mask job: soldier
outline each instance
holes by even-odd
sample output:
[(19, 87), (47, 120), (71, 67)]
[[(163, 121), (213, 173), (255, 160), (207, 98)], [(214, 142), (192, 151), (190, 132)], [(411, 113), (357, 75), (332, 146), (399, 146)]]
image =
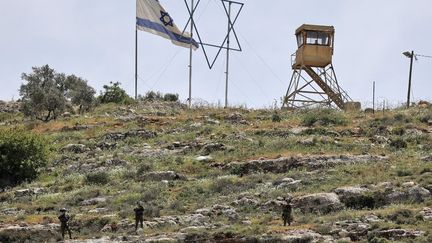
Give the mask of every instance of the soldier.
[(61, 224), (61, 231), (62, 237), (64, 240), (64, 236), (67, 229), (69, 236), (70, 239), (72, 239), (71, 235), (71, 231), (69, 227), (69, 223), (70, 217), (66, 212), (67, 210), (65, 208), (61, 208), (63, 209), (60, 209), (60, 213), (61, 213), (59, 217), (57, 218), (60, 220)]
[(140, 223), (140, 227), (143, 228), (143, 221), (144, 209), (140, 202), (137, 202), (137, 206), (138, 207), (134, 208), (135, 216), (135, 231), (137, 231), (138, 227), (139, 222)]
[(283, 207), (282, 218), (284, 222), (284, 227), (288, 223), (290, 226), (293, 219), (292, 214), (292, 209), (291, 200), (286, 200), (286, 204), (283, 205)]

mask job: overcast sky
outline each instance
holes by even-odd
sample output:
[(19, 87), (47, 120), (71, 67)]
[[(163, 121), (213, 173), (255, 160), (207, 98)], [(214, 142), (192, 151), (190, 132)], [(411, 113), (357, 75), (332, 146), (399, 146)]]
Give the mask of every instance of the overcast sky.
[[(333, 25), (336, 29), (334, 65), (340, 84), (354, 100), (370, 104), (372, 99), (372, 80), (377, 82), (377, 97), (381, 100), (386, 99), (393, 105), (406, 100), (409, 60), (401, 54), (410, 49), (420, 54), (432, 56), (432, 0), (332, 0), (326, 1), (244, 0), (245, 6), (236, 24), (236, 30), (243, 48), (243, 53), (231, 52), (229, 103), (237, 105), (245, 104), (249, 107), (268, 107), (285, 94), (292, 73), (290, 55), (296, 51), (295, 29), (303, 23), (327, 25)], [(0, 0), (0, 100), (18, 99), (18, 88), (22, 84), (21, 73), (31, 71), (31, 67), (48, 64), (59, 72), (81, 76), (98, 90), (110, 81), (119, 81), (131, 96), (134, 92), (134, 62), (135, 0), (71, 0), (67, 1), (49, 0)], [(143, 94), (150, 90), (180, 94), (182, 101), (188, 97), (188, 49), (172, 45), (170, 41), (144, 32), (139, 32), (139, 93)], [(194, 52), (193, 98), (205, 100), (212, 103), (224, 102), (224, 75), (225, 55), (221, 56), (212, 70), (208, 69), (201, 49)], [(223, 40), (228, 25), (219, 0), (202, 0), (197, 13), (197, 26), (205, 42), (217, 44)], [(432, 59), (420, 57), (414, 64), (413, 79), (413, 96), (415, 100), (432, 100), (432, 84), (431, 79)], [(187, 20), (187, 11), (182, 0), (160, 0), (180, 28), (184, 27)]]

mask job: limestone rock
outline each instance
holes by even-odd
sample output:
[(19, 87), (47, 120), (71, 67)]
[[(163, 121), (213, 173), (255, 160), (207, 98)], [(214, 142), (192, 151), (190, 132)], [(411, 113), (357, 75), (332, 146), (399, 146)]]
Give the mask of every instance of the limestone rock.
[(82, 206), (85, 206), (96, 205), (100, 203), (105, 203), (107, 200), (107, 198), (103, 197), (98, 197), (94, 198), (85, 200), (82, 202), (81, 203)]
[(318, 193), (316, 194), (312, 194), (295, 198), (291, 201), (295, 208), (299, 208), (302, 212), (307, 213), (328, 213), (332, 212), (337, 211), (343, 208), (343, 204), (340, 201), (338, 196), (334, 193)]

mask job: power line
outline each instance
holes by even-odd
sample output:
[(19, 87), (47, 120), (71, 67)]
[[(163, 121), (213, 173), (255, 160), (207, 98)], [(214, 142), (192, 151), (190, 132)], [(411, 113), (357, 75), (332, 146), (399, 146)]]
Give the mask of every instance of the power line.
[(419, 57), (430, 58), (432, 59), (432, 56), (424, 55), (419, 54), (415, 54), (415, 56)]

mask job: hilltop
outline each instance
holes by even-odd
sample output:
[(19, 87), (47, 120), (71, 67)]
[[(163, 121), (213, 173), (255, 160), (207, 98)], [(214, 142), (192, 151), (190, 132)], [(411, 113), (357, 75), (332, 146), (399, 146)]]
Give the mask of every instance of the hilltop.
[[(3, 189), (0, 193), (0, 242), (39, 242), (60, 240), (58, 214), (60, 208), (66, 207), (72, 216), (73, 242), (102, 242), (106, 241), (139, 242), (365, 242), (432, 242), (432, 106), (425, 104), (410, 108), (381, 111), (374, 114), (361, 111), (349, 113), (323, 109), (298, 111), (199, 108), (190, 109), (178, 102), (137, 102), (126, 106), (110, 104), (99, 106), (84, 115), (65, 114), (59, 118), (46, 123), (28, 120), (12, 105), (2, 105), (0, 116), (1, 132), (19, 128), (42, 136), (48, 141), (50, 150), (49, 160), (34, 181)], [(144, 229), (134, 233), (133, 209), (137, 201), (141, 201), (145, 209)], [(284, 228), (281, 218), (281, 208), (285, 198), (292, 198), (294, 223)]]

